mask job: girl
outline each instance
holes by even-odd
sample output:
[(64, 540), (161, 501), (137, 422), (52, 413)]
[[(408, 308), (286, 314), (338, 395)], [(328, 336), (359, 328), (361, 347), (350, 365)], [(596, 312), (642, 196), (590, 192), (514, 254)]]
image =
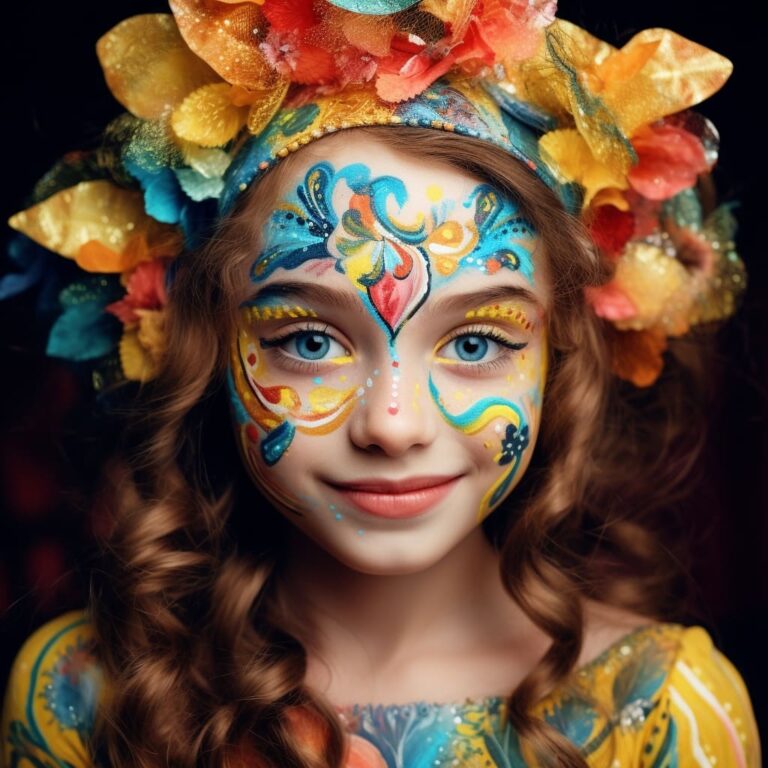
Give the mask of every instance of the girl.
[[(8, 765), (272, 766), (759, 765), (759, 743), (744, 682), (702, 629), (661, 622), (669, 576), (640, 510), (660, 509), (679, 479), (668, 434), (648, 429), (619, 396), (659, 378), (666, 339), (732, 312), (744, 271), (729, 242), (727, 210), (705, 218), (696, 182), (717, 157), (713, 129), (686, 109), (707, 95), (689, 87), (657, 89), (652, 76), (676, 71), (675, 52), (709, 61), (708, 93), (727, 77), (728, 63), (667, 32), (643, 33), (620, 52), (553, 18), (550, 4), (323, 3), (203, 4), (176, 1), (170, 15), (131, 18), (100, 40), (99, 53), (110, 86), (131, 114), (110, 127), (100, 156), (65, 159), (37, 204), (12, 220), (13, 227), (96, 275), (66, 289), (67, 308), (104, 307), (124, 323), (119, 362), (126, 377), (145, 381), (122, 463), (113, 470), (115, 515), (88, 616), (68, 614), (30, 637), (14, 669), (4, 711), (4, 748)], [(203, 215), (210, 199), (219, 199), (213, 234)], [(78, 345), (54, 326), (53, 347)]]

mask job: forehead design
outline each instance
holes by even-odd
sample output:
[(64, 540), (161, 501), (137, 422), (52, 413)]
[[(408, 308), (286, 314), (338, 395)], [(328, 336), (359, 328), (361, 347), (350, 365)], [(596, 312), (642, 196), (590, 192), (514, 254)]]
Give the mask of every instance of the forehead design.
[(345, 275), (358, 291), (364, 303), (388, 335), (390, 342), (426, 299), (430, 290), (469, 270), (492, 275), (503, 269), (520, 272), (533, 284), (532, 245), (536, 235), (530, 222), (522, 215), (517, 204), (484, 183), (478, 184), (459, 201), (443, 194), (438, 185), (427, 185), (424, 206), (408, 205), (411, 192), (401, 179), (388, 175), (374, 177), (364, 163), (349, 164), (336, 171), (328, 161), (313, 164), (293, 193), (282, 200), (264, 227), (262, 252), (250, 270), (253, 282), (262, 282), (278, 269), (292, 270), (315, 260), (334, 260), (325, 266)]

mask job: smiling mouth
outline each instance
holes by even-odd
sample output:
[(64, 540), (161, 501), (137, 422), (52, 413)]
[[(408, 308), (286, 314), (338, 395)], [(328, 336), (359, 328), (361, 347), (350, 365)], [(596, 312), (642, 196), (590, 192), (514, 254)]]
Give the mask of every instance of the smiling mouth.
[(424, 476), (393, 480), (374, 478), (344, 483), (329, 483), (349, 503), (358, 509), (370, 515), (392, 519), (402, 519), (414, 517), (427, 511), (448, 495), (460, 478), (460, 474), (453, 476)]

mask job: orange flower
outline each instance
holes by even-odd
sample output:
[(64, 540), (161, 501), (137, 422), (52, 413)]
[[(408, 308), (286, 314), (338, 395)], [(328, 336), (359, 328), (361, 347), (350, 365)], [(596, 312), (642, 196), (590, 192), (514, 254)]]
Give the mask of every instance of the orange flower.
[(621, 378), (629, 381), (638, 387), (646, 387), (652, 385), (658, 377), (663, 367), (663, 353), (667, 346), (667, 338), (663, 331), (652, 329), (640, 331), (619, 331), (607, 325), (606, 330), (611, 350), (612, 366), (614, 373)]

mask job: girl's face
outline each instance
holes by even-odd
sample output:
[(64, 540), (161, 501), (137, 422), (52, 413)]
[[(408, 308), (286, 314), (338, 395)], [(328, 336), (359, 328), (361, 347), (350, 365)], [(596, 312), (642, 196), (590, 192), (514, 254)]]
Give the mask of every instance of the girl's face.
[(516, 203), (484, 182), (448, 165), (421, 161), (351, 133), (336, 141), (303, 150), (264, 230), (248, 276), (250, 298), (241, 306), (238, 336), (232, 343), (229, 382), (234, 416), (247, 468), (262, 491), (302, 532), (343, 563), (364, 573), (408, 573), (430, 567), (460, 542), (515, 488), (528, 464), (538, 431), (547, 360), (545, 318), (550, 289), (536, 234)]

